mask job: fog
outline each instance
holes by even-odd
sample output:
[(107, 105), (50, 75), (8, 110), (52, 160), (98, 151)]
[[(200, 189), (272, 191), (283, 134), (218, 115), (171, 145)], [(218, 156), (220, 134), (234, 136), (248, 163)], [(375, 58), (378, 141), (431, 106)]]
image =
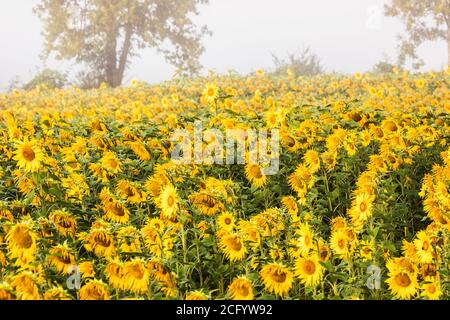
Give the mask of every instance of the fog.
[[(383, 0), (256, 0), (211, 0), (209, 5), (201, 7), (200, 14), (196, 19), (200, 24), (206, 24), (213, 33), (211, 37), (205, 38), (204, 43), (206, 50), (200, 60), (206, 71), (211, 69), (222, 73), (231, 69), (243, 73), (262, 68), (272, 68), (272, 53), (282, 56), (306, 44), (320, 56), (327, 71), (336, 71), (346, 73), (363, 72), (368, 70), (387, 53), (394, 61), (397, 44), (397, 36), (403, 29), (399, 20), (382, 16)], [(42, 48), (41, 24), (39, 20), (31, 11), (37, 0), (2, 0), (0, 4), (0, 89), (5, 89), (12, 78), (18, 77), (23, 81), (29, 80), (44, 63), (39, 59)], [(133, 79), (139, 79), (153, 83), (170, 79), (174, 71), (154, 49), (141, 51), (140, 58), (134, 58), (125, 78), (125, 83)], [(422, 46), (418, 52), (426, 62), (425, 69), (440, 69), (447, 63), (446, 43), (430, 43)], [(46, 66), (63, 71), (73, 70), (73, 66), (69, 63), (50, 60)]]

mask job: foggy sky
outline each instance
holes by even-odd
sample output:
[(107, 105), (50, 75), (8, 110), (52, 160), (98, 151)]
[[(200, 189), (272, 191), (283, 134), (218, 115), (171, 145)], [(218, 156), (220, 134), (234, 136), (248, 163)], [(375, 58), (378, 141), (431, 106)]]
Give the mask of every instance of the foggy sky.
[[(397, 34), (403, 30), (401, 23), (396, 19), (384, 17), (377, 13), (382, 13), (383, 0), (210, 0), (210, 4), (201, 8), (201, 15), (195, 19), (201, 24), (206, 24), (214, 34), (204, 40), (206, 51), (200, 60), (206, 71), (211, 69), (223, 73), (231, 69), (243, 73), (273, 66), (272, 53), (282, 56), (305, 45), (310, 46), (312, 50), (320, 56), (327, 70), (348, 73), (367, 71), (376, 63), (382, 59), (384, 53), (395, 59), (397, 40)], [(23, 81), (29, 80), (39, 67), (43, 65), (39, 57), (42, 47), (41, 25), (39, 20), (32, 12), (32, 8), (39, 0), (1, 0), (0, 5), (0, 90), (5, 88), (11, 79), (17, 76)], [(125, 82), (135, 78), (153, 83), (169, 79), (173, 73), (173, 68), (153, 49), (141, 51), (141, 57), (133, 60), (131, 67), (126, 73)], [(426, 69), (440, 69), (447, 63), (446, 43), (426, 43), (419, 51), (426, 63)], [(71, 64), (51, 60), (47, 66), (64, 71), (71, 70)]]

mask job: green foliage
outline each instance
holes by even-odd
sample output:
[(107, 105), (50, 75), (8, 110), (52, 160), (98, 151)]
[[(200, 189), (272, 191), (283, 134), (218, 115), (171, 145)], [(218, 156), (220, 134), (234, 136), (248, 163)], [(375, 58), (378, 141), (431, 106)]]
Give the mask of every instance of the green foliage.
[(311, 48), (305, 48), (297, 52), (289, 53), (286, 58), (280, 58), (273, 54), (273, 59), (275, 67), (274, 75), (284, 75), (290, 70), (291, 73), (296, 76), (312, 76), (324, 73), (324, 70), (320, 58), (309, 49)]
[(58, 60), (70, 60), (83, 65), (87, 69), (80, 74), (89, 75), (87, 83), (91, 85), (97, 85), (104, 82), (114, 87), (121, 85), (125, 71), (129, 64), (130, 58), (137, 55), (138, 50), (148, 47), (157, 48), (165, 57), (167, 61), (175, 66), (184, 73), (195, 73), (199, 71), (200, 67), (198, 60), (204, 49), (201, 43), (201, 39), (208, 31), (205, 27), (197, 28), (192, 21), (192, 15), (198, 14), (197, 8), (199, 4), (206, 4), (209, 0), (50, 0), (42, 0), (35, 8), (36, 13), (44, 23), (45, 48), (43, 53), (44, 57), (49, 57), (51, 53), (55, 53)]
[(66, 75), (54, 70), (49, 69), (45, 69), (40, 72), (31, 80), (27, 83), (21, 87), (25, 90), (31, 90), (39, 86), (45, 86), (50, 89), (60, 88), (64, 87), (67, 83), (67, 79)]
[(450, 0), (392, 0), (385, 7), (387, 16), (398, 17), (404, 22), (408, 37), (400, 37), (400, 45), (399, 64), (403, 66), (410, 57), (414, 68), (418, 69), (424, 64), (417, 54), (417, 48), (423, 43), (427, 41), (437, 41), (442, 40), (447, 41), (449, 54), (448, 61), (450, 66)]

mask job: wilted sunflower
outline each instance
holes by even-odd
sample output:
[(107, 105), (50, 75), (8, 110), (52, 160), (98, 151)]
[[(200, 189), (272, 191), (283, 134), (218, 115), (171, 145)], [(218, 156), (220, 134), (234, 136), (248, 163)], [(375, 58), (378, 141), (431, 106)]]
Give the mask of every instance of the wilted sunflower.
[(35, 260), (35, 255), (37, 252), (37, 234), (33, 231), (31, 223), (26, 221), (18, 223), (12, 227), (6, 235), (6, 239), (8, 251), (8, 255), (10, 259), (16, 259), (16, 265), (23, 266), (32, 262)]
[(93, 227), (88, 234), (82, 233), (80, 235), (81, 240), (83, 240), (85, 248), (89, 251), (93, 251), (97, 256), (102, 257), (111, 257), (116, 254), (116, 250), (115, 246), (114, 239), (110, 233), (106, 229), (102, 228), (97, 228)]
[(239, 277), (234, 279), (232, 283), (228, 286), (228, 292), (233, 300), (253, 300), (254, 298), (253, 288), (252, 283), (250, 280), (245, 277)]
[(0, 301), (9, 300), (16, 300), (16, 296), (15, 296), (13, 288), (7, 283), (5, 282), (0, 282)]
[(149, 272), (146, 268), (145, 262), (141, 259), (137, 258), (132, 260), (125, 263), (123, 267), (124, 287), (127, 290), (140, 294), (148, 292), (149, 288), (149, 284), (150, 278)]
[(28, 271), (22, 271), (14, 276), (8, 281), (16, 293), (17, 297), (21, 300), (40, 300), (41, 296), (39, 292), (39, 288), (36, 277), (32, 272)]
[(313, 150), (308, 150), (305, 154), (303, 158), (308, 170), (313, 174), (317, 172), (320, 168), (321, 162), (318, 152), (317, 152)]
[(54, 287), (52, 288), (51, 288), (44, 293), (44, 300), (50, 300), (48, 301), (55, 300), (72, 300), (72, 298), (67, 291), (60, 287)]
[(224, 235), (220, 238), (219, 243), (221, 249), (224, 253), (226, 257), (232, 261), (238, 261), (244, 259), (247, 252), (247, 250), (242, 239), (238, 236), (240, 235), (230, 233)]
[(80, 300), (108, 300), (111, 298), (110, 297), (106, 284), (100, 280), (92, 280), (83, 286), (82, 286), (79, 292), (80, 296)]
[(37, 172), (42, 167), (42, 163), (45, 158), (44, 154), (36, 140), (30, 140), (26, 139), (16, 145), (16, 150), (14, 160), (16, 160), (19, 167), (23, 169), (27, 172)]
[(273, 263), (264, 266), (260, 271), (260, 275), (262, 279), (266, 289), (270, 292), (282, 297), (288, 294), (288, 293), (292, 287), (293, 281), (293, 273), (289, 269), (282, 265), (277, 263)]
[(298, 211), (299, 211), (297, 203), (294, 197), (290, 196), (285, 196), (287, 197), (283, 197), (281, 201), (284, 209), (293, 217), (297, 218)]
[(75, 257), (70, 248), (65, 244), (58, 244), (58, 245), (50, 249), (49, 254), (46, 259), (48, 264), (54, 267), (59, 273), (63, 274), (67, 274), (73, 271), (73, 268), (75, 264)]
[(204, 293), (200, 291), (196, 290), (191, 292), (186, 295), (185, 300), (209, 300), (209, 297)]
[(69, 236), (73, 237), (75, 236), (76, 226), (76, 221), (74, 217), (69, 213), (63, 210), (58, 210), (54, 211), (50, 214), (49, 219), (51, 221), (55, 224), (57, 231), (63, 236)]

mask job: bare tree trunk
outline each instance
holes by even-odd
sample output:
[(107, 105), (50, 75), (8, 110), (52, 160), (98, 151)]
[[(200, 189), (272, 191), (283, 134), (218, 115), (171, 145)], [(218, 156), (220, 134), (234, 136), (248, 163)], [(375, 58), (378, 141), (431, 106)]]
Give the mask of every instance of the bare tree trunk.
[(119, 86), (121, 85), (123, 80), (124, 74), (128, 60), (128, 57), (130, 52), (131, 46), (131, 42), (132, 34), (133, 30), (131, 25), (127, 25), (125, 37), (122, 49), (119, 60), (119, 65), (118, 67), (116, 77), (117, 75), (117, 85)]
[(107, 37), (107, 41), (105, 51), (105, 72), (106, 80), (109, 86), (113, 87), (117, 86), (116, 76), (117, 68), (117, 35), (114, 29), (110, 31)]
[(447, 37), (448, 51), (448, 62), (447, 67), (450, 68), (450, 24), (448, 27), (447, 33)]

